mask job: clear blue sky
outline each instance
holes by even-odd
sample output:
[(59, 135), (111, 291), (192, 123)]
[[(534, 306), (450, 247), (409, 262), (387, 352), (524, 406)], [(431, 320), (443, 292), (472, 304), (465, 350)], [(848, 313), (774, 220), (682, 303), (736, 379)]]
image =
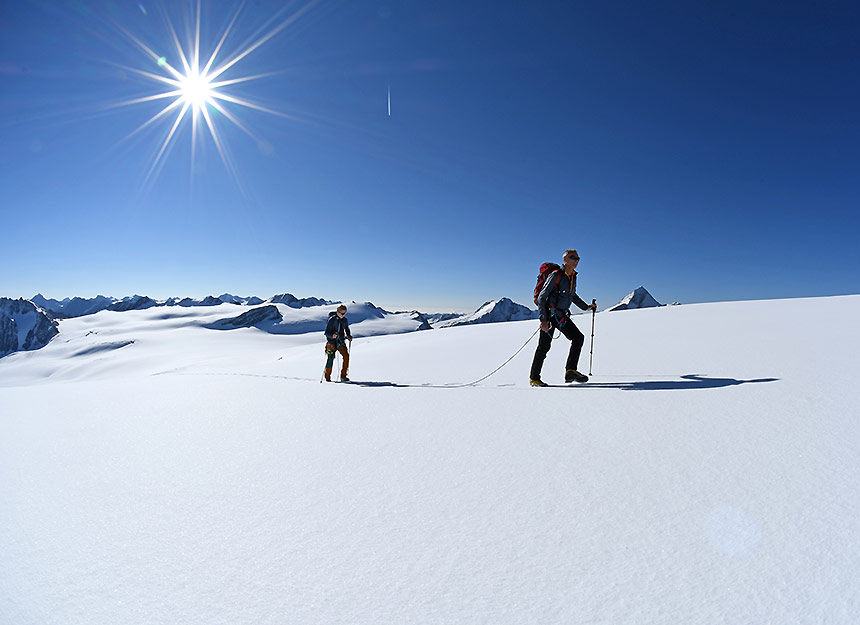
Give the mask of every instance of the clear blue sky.
[[(251, 135), (212, 109), (212, 117), (237, 175), (228, 172), (208, 131), (200, 133), (193, 155), (189, 113), (153, 176), (147, 176), (179, 108), (128, 138), (173, 99), (112, 106), (172, 89), (134, 72), (168, 75), (128, 35), (181, 69), (167, 17), (187, 52), (196, 2), (25, 0), (0, 4), (0, 208), (2, 212), (0, 296), (149, 295), (154, 297), (291, 293), (332, 299), (365, 300), (393, 309), (467, 310), (503, 295), (529, 305), (538, 266), (573, 246), (580, 251), (579, 295), (609, 306), (641, 284), (666, 303), (860, 293), (860, 69), (860, 5), (856, 2), (696, 1), (615, 2), (453, 1), (319, 1), (220, 76), (224, 80), (261, 74), (266, 77), (223, 87), (221, 91), (283, 115), (221, 102)], [(216, 65), (291, 19), (307, 3), (247, 0), (224, 43)], [(205, 62), (234, 16), (239, 3), (202, 0), (200, 47)]]

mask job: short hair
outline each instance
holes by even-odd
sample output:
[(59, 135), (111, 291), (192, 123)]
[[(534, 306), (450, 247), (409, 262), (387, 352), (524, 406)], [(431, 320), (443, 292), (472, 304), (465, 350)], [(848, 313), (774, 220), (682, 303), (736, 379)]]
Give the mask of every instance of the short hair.
[(574, 249), (569, 249), (564, 252), (563, 257), (564, 258), (580, 259), (578, 252)]
[(337, 307), (337, 311), (340, 312), (346, 313), (347, 312), (347, 308), (345, 305), (341, 304), (341, 305)]

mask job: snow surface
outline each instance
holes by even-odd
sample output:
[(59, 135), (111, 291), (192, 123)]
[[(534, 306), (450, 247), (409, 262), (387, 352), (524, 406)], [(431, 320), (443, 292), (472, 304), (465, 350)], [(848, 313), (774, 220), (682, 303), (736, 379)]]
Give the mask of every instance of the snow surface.
[[(350, 385), (318, 383), (325, 356), (321, 332), (278, 335), (252, 328), (212, 331), (202, 325), (238, 314), (238, 306), (109, 312), (59, 322), (61, 334), (42, 350), (16, 353), (0, 360), (0, 623), (28, 624), (281, 623), (587, 623), (638, 624), (811, 623), (852, 624), (860, 621), (860, 397), (856, 381), (860, 296), (678, 306), (596, 314), (593, 381), (583, 386), (561, 386), (566, 341), (554, 342), (543, 376), (560, 387), (537, 389), (526, 386), (535, 338), (504, 368), (477, 386), (454, 387), (480, 378), (510, 357), (535, 332), (537, 321), (477, 325), (355, 339)], [(588, 337), (592, 316), (573, 318)], [(588, 342), (579, 368), (588, 369)]]

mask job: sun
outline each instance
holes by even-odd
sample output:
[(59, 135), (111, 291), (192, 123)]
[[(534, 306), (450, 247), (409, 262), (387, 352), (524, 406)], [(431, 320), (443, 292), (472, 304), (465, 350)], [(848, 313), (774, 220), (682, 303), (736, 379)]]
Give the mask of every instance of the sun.
[(115, 107), (133, 105), (160, 100), (168, 100), (164, 108), (128, 135), (124, 140), (161, 125), (166, 129), (143, 181), (143, 185), (153, 182), (163, 167), (184, 120), (191, 119), (191, 163), (193, 175), (196, 146), (206, 129), (227, 171), (239, 182), (235, 165), (230, 158), (223, 137), (215, 123), (217, 118), (231, 123), (257, 142), (262, 143), (231, 109), (239, 107), (260, 111), (295, 121), (300, 121), (295, 117), (227, 91), (223, 88), (273, 76), (278, 72), (236, 75), (235, 66), (308, 12), (320, 0), (309, 0), (306, 4), (296, 7), (295, 3), (289, 2), (277, 12), (238, 50), (227, 51), (225, 46), (246, 3), (239, 4), (219, 39), (206, 56), (201, 56), (201, 8), (199, 0), (196, 4), (196, 13), (191, 19), (190, 40), (183, 45), (170, 19), (164, 16), (173, 53), (161, 55), (135, 35), (118, 25), (122, 33), (143, 51), (145, 55), (158, 69), (144, 69), (119, 65), (122, 69), (156, 83), (167, 90), (111, 105)]
[(197, 69), (194, 69), (178, 80), (181, 92), (181, 99), (200, 113), (207, 104), (211, 104), (216, 94), (216, 89), (212, 86), (211, 81), (206, 75), (201, 75)]

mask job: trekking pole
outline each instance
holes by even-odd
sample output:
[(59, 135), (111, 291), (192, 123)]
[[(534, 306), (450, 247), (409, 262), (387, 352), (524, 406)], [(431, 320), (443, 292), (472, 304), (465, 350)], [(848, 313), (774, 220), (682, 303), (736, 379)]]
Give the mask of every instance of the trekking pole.
[(596, 312), (596, 299), (593, 299), (592, 304), (595, 307), (592, 311), (592, 322), (591, 345), (590, 353), (589, 372), (589, 376), (593, 375), (592, 374), (593, 355), (594, 337), (595, 320)]

